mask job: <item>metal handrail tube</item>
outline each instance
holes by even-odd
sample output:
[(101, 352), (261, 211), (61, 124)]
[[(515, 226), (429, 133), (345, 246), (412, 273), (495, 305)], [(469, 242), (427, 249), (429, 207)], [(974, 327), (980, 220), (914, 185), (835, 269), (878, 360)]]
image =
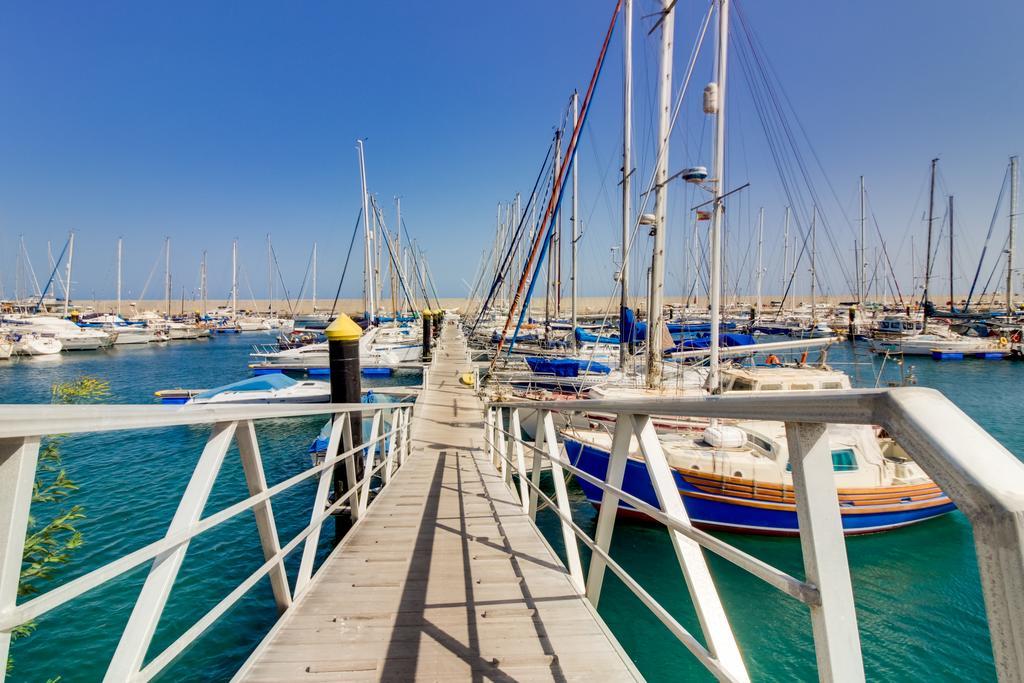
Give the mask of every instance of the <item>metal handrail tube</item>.
[(192, 406), (134, 405), (4, 405), (0, 417), (0, 438), (20, 438), (37, 435), (91, 433), (240, 421), (350, 413), (355, 412), (370, 413), (380, 410), (391, 412), (408, 407), (409, 403), (342, 404), (323, 403), (319, 404), (275, 405), (204, 405)]
[(393, 429), (373, 440), (366, 442), (271, 487), (266, 491), (243, 500), (201, 520), (187, 531), (172, 537), (164, 537), (32, 599), (0, 615), (0, 631), (9, 630), (42, 615), (128, 571), (139, 565), (181, 545), (303, 481), (372, 446), (397, 432)]
[[(820, 594), (816, 587), (798, 579), (729, 544), (666, 513), (619, 488), (612, 486), (561, 458), (551, 458), (544, 449), (540, 449), (524, 440), (518, 439), (519, 443), (533, 451), (541, 453), (544, 457), (557, 463), (577, 476), (605, 491), (610, 491), (622, 500), (665, 526), (686, 536), (708, 550), (759, 578), (780, 591), (808, 605), (820, 604)], [(525, 476), (509, 458), (502, 456), (518, 472), (520, 477)], [(500, 428), (496, 428), (515, 440), (513, 435)]]
[(313, 521), (270, 558), (215, 606), (196, 622), (139, 672), (139, 680), (146, 681), (156, 675), (186, 649), (192, 642), (203, 634), (221, 615), (229, 609), (281, 560), (292, 552), (299, 544), (320, 527), (323, 522), (360, 489), (364, 481), (369, 480), (384, 467), (387, 462), (383, 460), (366, 474)]

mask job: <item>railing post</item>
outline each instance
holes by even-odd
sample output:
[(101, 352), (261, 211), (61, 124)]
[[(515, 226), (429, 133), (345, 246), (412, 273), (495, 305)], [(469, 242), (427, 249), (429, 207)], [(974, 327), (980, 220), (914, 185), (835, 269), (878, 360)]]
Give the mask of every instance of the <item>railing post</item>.
[(572, 510), (569, 502), (564, 472), (559, 460), (558, 443), (552, 414), (549, 410), (544, 416), (544, 420), (541, 426), (545, 435), (545, 447), (551, 467), (551, 475), (555, 490), (555, 498), (560, 511), (566, 516), (560, 520), (570, 578), (580, 594), (584, 593), (585, 588), (577, 538), (574, 531), (566, 520), (572, 518)]
[[(510, 431), (513, 435), (512, 442), (516, 460), (516, 467), (518, 472), (519, 484), (518, 496), (524, 513), (529, 513), (527, 474), (525, 462), (525, 451), (522, 439), (520, 412), (519, 408), (513, 408), (511, 412), (511, 420)], [(507, 482), (511, 489), (511, 472)]]
[[(240, 458), (250, 497), (263, 493), (268, 490), (255, 428), (251, 419), (241, 424), (237, 432), (237, 438)], [(252, 508), (265, 560), (269, 560), (280, 552), (281, 548), (270, 498)], [(269, 573), (273, 595), (279, 612), (283, 613), (292, 603), (287, 575), (282, 558)]]
[(375, 465), (378, 446), (376, 440), (381, 432), (382, 424), (382, 418), (381, 409), (374, 410), (370, 435), (366, 445), (366, 452), (364, 464), (363, 480), (358, 505), (360, 518), (365, 514), (368, 506), (372, 477), (371, 472)]
[(499, 407), (496, 416), (495, 429), (494, 433), (497, 446), (496, 460), (495, 464), (499, 473), (504, 478), (507, 471), (507, 464), (508, 451), (504, 428), (505, 420), (505, 409)]
[(392, 470), (395, 460), (395, 455), (397, 444), (400, 438), (402, 414), (401, 411), (397, 409), (391, 412), (392, 418), (392, 422), (390, 431), (391, 435), (387, 439), (385, 462), (383, 470), (383, 481), (384, 485), (389, 484), (392, 476)]
[[(628, 457), (628, 452), (633, 433), (633, 425), (631, 417), (627, 414), (619, 414), (616, 420), (615, 429), (605, 481), (609, 486), (621, 489)], [(609, 552), (620, 499), (614, 492), (606, 489), (603, 493), (594, 540), (597, 547), (604, 551)], [(596, 608), (599, 603), (606, 567), (605, 560), (597, 553), (593, 553), (591, 558), (586, 587), (586, 596)]]
[[(348, 501), (350, 521), (354, 523), (361, 515), (361, 505), (362, 495), (358, 482), (356, 460), (359, 455), (357, 451), (346, 458), (344, 462), (346, 476), (350, 489), (354, 489)], [(348, 426), (341, 431), (341, 451), (348, 453), (355, 448), (357, 440), (362, 441), (362, 410), (357, 412), (359, 420), (352, 420), (350, 414), (346, 413), (336, 414), (335, 419), (341, 419), (348, 422)], [(354, 425), (358, 425), (358, 435), (354, 431)]]
[(405, 452), (404, 459), (410, 458), (412, 454), (411, 423), (414, 418), (414, 408), (411, 406), (406, 409), (406, 420), (404, 426), (405, 433), (404, 440)]
[[(322, 521), (305, 540), (295, 587), (295, 594), (299, 595), (311, 578), (313, 566), (322, 528)], [(340, 444), (344, 441), (351, 442), (351, 423), (347, 414), (341, 413), (334, 415), (328, 446), (325, 455), (325, 460), (329, 461), (338, 455)], [(338, 466), (336, 463), (320, 472), (316, 494), (313, 500), (310, 519), (312, 523), (321, 515), (328, 505), (328, 498), (333, 480), (334, 469)], [(355, 504), (350, 500), (350, 507), (354, 510)], [(347, 460), (351, 460), (354, 456), (350, 455)]]
[(540, 483), (542, 464), (542, 454), (546, 439), (545, 421), (551, 413), (538, 409), (535, 439), (530, 477), (531, 483), (528, 508), (528, 513), (531, 519), (535, 521), (539, 502), (538, 491)]
[(409, 417), (409, 413), (408, 409), (403, 407), (399, 409), (395, 412), (401, 416), (401, 428), (397, 433), (396, 437), (399, 441), (399, 446), (396, 455), (399, 469), (405, 464), (407, 445), (407, 440)]
[[(748, 681), (749, 677), (705, 558), (699, 545), (677, 531), (670, 529), (669, 533), (710, 652), (736, 680)], [(646, 415), (633, 415), (632, 421), (654, 490), (663, 511), (685, 524), (691, 524), (671, 469), (668, 463), (650, 417)]]
[[(138, 674), (167, 600), (190, 543), (183, 544), (155, 558), (109, 666), (104, 679), (112, 683), (129, 680)], [(223, 422), (215, 424), (167, 531), (168, 537), (186, 530), (199, 520), (230, 444), (236, 432), (237, 422)]]
[(489, 460), (493, 463), (494, 459), (494, 407), (487, 406), (485, 416), (485, 438), (486, 452)]
[[(21, 572), (24, 547), (34, 485), (40, 442), (39, 437), (0, 439), (0, 612), (15, 608)], [(1, 631), (0, 636), (0, 682), (5, 675), (11, 637), (11, 631)]]
[(787, 423), (786, 431), (806, 580), (817, 587), (821, 596), (821, 604), (809, 604), (819, 677), (826, 681), (864, 681), (864, 671), (852, 588), (826, 424), (812, 423)]

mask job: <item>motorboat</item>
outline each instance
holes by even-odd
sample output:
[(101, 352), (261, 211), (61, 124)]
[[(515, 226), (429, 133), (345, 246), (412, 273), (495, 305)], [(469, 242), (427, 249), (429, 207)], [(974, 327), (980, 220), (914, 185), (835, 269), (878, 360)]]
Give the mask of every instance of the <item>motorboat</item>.
[(316, 380), (296, 380), (283, 374), (270, 374), (250, 378), (212, 389), (194, 393), (187, 401), (187, 405), (222, 404), (229, 403), (326, 403), (330, 401), (330, 383)]
[(113, 342), (114, 346), (146, 344), (156, 339), (156, 332), (146, 324), (138, 323), (129, 323), (116, 314), (96, 314), (83, 317), (78, 324), (85, 328), (97, 328), (116, 335)]
[(4, 335), (0, 337), (0, 360), (5, 360), (10, 358), (14, 352), (15, 344), (13, 337)]
[(52, 337), (60, 341), (61, 349), (66, 351), (83, 350), (94, 350), (112, 345), (116, 339), (116, 332), (112, 333), (99, 329), (78, 327), (74, 322), (53, 316), (36, 315), (34, 316), (8, 316), (3, 319), (3, 323), (9, 325), (14, 330), (19, 332), (28, 331), (42, 337)]
[(988, 354), (1004, 354), (1008, 352), (1008, 344), (985, 338), (952, 338), (943, 335), (927, 334), (919, 334), (909, 337), (901, 337), (872, 340), (871, 350), (878, 354), (897, 354), (921, 356), (984, 356)]
[(51, 336), (44, 336), (28, 331), (16, 332), (12, 335), (13, 342), (13, 354), (21, 356), (48, 356), (58, 354), (62, 351), (61, 341)]
[[(402, 363), (414, 362), (419, 360), (422, 344), (418, 336), (407, 326), (400, 327), (372, 327), (365, 331), (359, 339), (360, 357), (362, 365), (368, 367), (394, 367)], [(300, 347), (276, 351), (258, 351), (250, 355), (261, 367), (283, 367), (297, 369), (327, 369), (329, 365), (328, 342), (319, 342)]]

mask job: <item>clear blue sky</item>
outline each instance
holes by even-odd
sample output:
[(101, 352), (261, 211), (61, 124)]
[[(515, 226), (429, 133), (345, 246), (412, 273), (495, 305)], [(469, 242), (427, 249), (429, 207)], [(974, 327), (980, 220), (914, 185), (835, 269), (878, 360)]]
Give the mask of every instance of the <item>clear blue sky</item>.
[[(75, 285), (78, 297), (113, 295), (115, 238), (126, 239), (125, 289), (137, 296), (152, 269), (165, 234), (171, 236), (175, 293), (197, 287), (200, 252), (209, 250), (211, 300), (228, 292), (231, 239), (239, 237), (242, 263), (257, 297), (266, 293), (265, 234), (271, 233), (293, 295), (299, 287), (313, 240), (320, 242), (321, 297), (335, 286), (360, 202), (354, 139), (366, 137), (369, 183), (385, 207), (400, 193), (407, 225), (428, 252), (441, 293), (459, 296), (492, 238), (496, 202), (528, 190), (571, 89), (585, 87), (613, 2), (579, 0), (572, 2), (342, 3), (338, 2), (4, 3), (0, 14), (0, 273), (6, 296), (13, 294), (17, 237), (23, 233), (38, 276), (45, 278), (47, 239), (59, 250), (68, 229), (77, 231)], [(923, 239), (922, 194), (929, 158), (941, 156), (944, 189), (957, 194), (960, 272), (973, 271), (1009, 155), (1022, 151), (1023, 103), (1020, 40), (1024, 3), (1005, 1), (976, 5), (947, 1), (833, 3), (745, 1), (741, 5), (796, 110), (845, 210), (854, 218), (857, 175), (866, 175), (873, 209), (899, 269), (909, 271), (908, 229)], [(610, 294), (610, 248), (617, 239), (621, 48), (617, 31), (581, 150), (582, 291)], [(733, 289), (750, 290), (750, 227), (757, 206), (766, 206), (768, 281), (780, 280), (782, 194), (738, 63), (732, 68), (728, 185), (753, 184), (730, 212), (729, 256)], [(655, 2), (637, 0), (637, 160), (640, 176), (649, 177), (657, 35), (645, 36)], [(710, 60), (701, 58), (673, 146), (670, 167), (710, 163), (707, 144), (710, 128), (694, 107), (710, 72)], [(670, 236), (669, 291), (680, 291), (691, 199), (674, 189)], [(705, 3), (681, 0), (678, 6), (677, 83), (687, 60)], [(825, 209), (843, 257), (852, 261), (852, 233), (834, 202)], [(846, 288), (820, 235), (824, 276), (835, 292)], [(162, 271), (157, 269), (148, 296), (160, 297)], [(1003, 218), (990, 250), (998, 250), (1006, 233)], [(344, 292), (359, 292), (353, 276)]]

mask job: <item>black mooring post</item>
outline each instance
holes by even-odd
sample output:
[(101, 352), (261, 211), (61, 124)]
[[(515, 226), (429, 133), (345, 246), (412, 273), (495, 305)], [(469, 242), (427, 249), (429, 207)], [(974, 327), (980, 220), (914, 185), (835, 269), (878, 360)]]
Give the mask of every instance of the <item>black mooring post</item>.
[(422, 312), (422, 360), (426, 362), (430, 361), (432, 356), (431, 352), (432, 330), (432, 313), (429, 309)]
[(857, 308), (855, 305), (851, 305), (848, 311), (848, 335), (851, 343), (855, 341), (855, 320)]
[[(331, 399), (331, 403), (361, 403), (361, 391), (359, 340), (363, 331), (352, 319), (342, 312), (325, 331), (328, 341)], [(349, 482), (344, 463), (340, 463), (334, 468), (333, 481), (334, 500), (340, 498), (355, 482)], [(354, 447), (363, 441), (361, 412), (356, 411), (338, 417), (349, 420)], [(351, 520), (336, 516), (335, 530), (337, 539), (349, 527)], [(362, 477), (363, 463), (361, 458), (355, 458), (356, 482)], [(340, 445), (339, 453), (345, 449)]]

